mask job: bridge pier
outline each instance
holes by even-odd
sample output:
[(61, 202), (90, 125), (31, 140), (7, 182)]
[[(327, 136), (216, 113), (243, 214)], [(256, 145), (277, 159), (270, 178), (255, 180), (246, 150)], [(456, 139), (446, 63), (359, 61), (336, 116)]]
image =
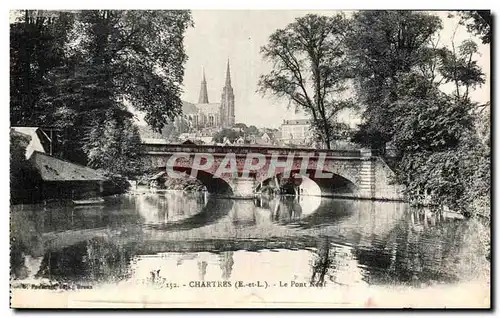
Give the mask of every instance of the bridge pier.
[(375, 163), (373, 160), (372, 153), (370, 149), (361, 149), (360, 153), (362, 158), (360, 173), (359, 192), (359, 197), (367, 199), (375, 199), (376, 197), (375, 188), (376, 184), (375, 175)]
[(257, 183), (255, 179), (250, 177), (245, 178), (243, 177), (233, 178), (232, 182), (233, 196), (236, 198), (249, 199), (254, 197), (254, 191), (256, 184)]
[[(267, 173), (273, 159), (284, 163), (292, 155), (292, 170), (305, 169), (317, 172), (321, 156), (324, 173), (339, 176), (328, 180), (318, 177), (319, 181), (324, 182), (322, 189), (326, 189), (326, 195), (336, 195), (364, 199), (375, 199), (398, 200), (404, 199), (401, 185), (394, 184), (394, 173), (381, 157), (369, 149), (351, 150), (323, 150), (304, 148), (254, 147), (181, 144), (170, 144), (165, 141), (143, 142), (142, 153), (148, 160), (150, 166), (160, 168), (170, 166), (192, 172), (194, 165), (205, 165), (209, 160), (203, 163), (197, 155), (212, 157), (213, 163), (201, 169), (203, 177), (202, 183), (211, 185), (210, 193), (228, 194), (231, 188), (234, 198), (253, 198), (255, 189), (258, 182), (268, 178)], [(245, 170), (247, 155), (257, 153), (263, 155), (266, 159), (265, 165), (254, 171), (255, 178), (249, 177), (243, 178), (241, 173)], [(233, 173), (226, 173), (215, 181), (210, 179), (216, 176), (221, 164), (226, 162), (226, 155), (235, 156), (238, 173), (238, 178)], [(274, 177), (270, 182), (277, 183), (279, 178)]]

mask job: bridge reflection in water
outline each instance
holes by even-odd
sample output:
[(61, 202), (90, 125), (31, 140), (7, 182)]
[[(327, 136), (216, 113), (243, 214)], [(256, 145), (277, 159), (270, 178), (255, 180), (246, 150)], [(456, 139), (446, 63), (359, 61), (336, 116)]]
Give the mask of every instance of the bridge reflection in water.
[(422, 210), (412, 210), (402, 203), (334, 199), (317, 197), (289, 197), (257, 198), (253, 201), (221, 199), (197, 194), (165, 193), (118, 197), (109, 200), (101, 207), (76, 208), (69, 205), (13, 206), (11, 216), (12, 237), (11, 242), (11, 277), (13, 282), (50, 280), (96, 284), (108, 283), (116, 286), (142, 284), (161, 286), (173, 281), (188, 283), (192, 280), (239, 280), (300, 281), (341, 285), (413, 284), (417, 286), (439, 282), (451, 282), (472, 277), (481, 269), (489, 266), (484, 257), (486, 253), (471, 242), (477, 242), (477, 222), (456, 219)]

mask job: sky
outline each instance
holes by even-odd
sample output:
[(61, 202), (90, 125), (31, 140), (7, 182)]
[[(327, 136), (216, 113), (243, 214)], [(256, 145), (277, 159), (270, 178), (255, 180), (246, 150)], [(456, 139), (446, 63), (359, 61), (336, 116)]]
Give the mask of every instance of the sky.
[[(218, 10), (194, 10), (192, 13), (195, 26), (186, 30), (185, 45), (188, 60), (185, 66), (184, 89), (182, 99), (189, 102), (197, 102), (204, 67), (207, 81), (209, 102), (220, 102), (221, 94), (225, 79), (226, 62), (229, 58), (231, 69), (231, 76), (235, 97), (235, 112), (236, 122), (242, 122), (260, 127), (278, 128), (284, 119), (304, 118), (304, 114), (295, 114), (293, 109), (287, 109), (288, 101), (278, 100), (271, 96), (264, 96), (256, 92), (259, 76), (270, 71), (272, 65), (261, 59), (260, 48), (266, 44), (270, 35), (278, 28), (283, 28), (295, 19), (308, 13), (315, 13), (327, 15), (335, 15), (337, 11), (265, 10), (267, 11), (247, 10), (222, 11)], [(475, 39), (479, 46), (480, 52), (479, 63), (486, 75), (487, 84), (472, 93), (472, 98), (481, 102), (489, 101), (489, 83), (490, 65), (489, 46), (481, 44), (479, 40), (466, 31), (465, 26), (460, 26), (456, 29), (455, 38), (455, 44), (469, 38)], [(447, 12), (434, 12), (443, 18), (443, 29), (440, 35), (440, 43), (449, 47), (454, 32), (458, 22), (457, 18), (447, 18)]]

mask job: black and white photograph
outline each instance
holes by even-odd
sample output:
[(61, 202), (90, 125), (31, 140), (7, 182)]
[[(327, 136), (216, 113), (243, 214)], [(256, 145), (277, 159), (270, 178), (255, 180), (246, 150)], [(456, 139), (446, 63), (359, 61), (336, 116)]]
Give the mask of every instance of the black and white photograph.
[(403, 308), (491, 308), (491, 56), (493, 17), (491, 10), (289, 10), (113, 9), (47, 10), (9, 10), (9, 182), (10, 308), (162, 308), (354, 308), (358, 309)]

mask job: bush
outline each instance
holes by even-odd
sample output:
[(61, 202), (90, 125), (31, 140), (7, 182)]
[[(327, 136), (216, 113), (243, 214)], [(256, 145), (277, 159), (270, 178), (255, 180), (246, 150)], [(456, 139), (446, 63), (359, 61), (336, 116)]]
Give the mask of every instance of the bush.
[(128, 180), (124, 177), (120, 175), (117, 175), (106, 172), (102, 173), (108, 180), (104, 182), (104, 187), (103, 192), (102, 194), (106, 196), (109, 195), (121, 194), (127, 192), (130, 188), (130, 184)]

